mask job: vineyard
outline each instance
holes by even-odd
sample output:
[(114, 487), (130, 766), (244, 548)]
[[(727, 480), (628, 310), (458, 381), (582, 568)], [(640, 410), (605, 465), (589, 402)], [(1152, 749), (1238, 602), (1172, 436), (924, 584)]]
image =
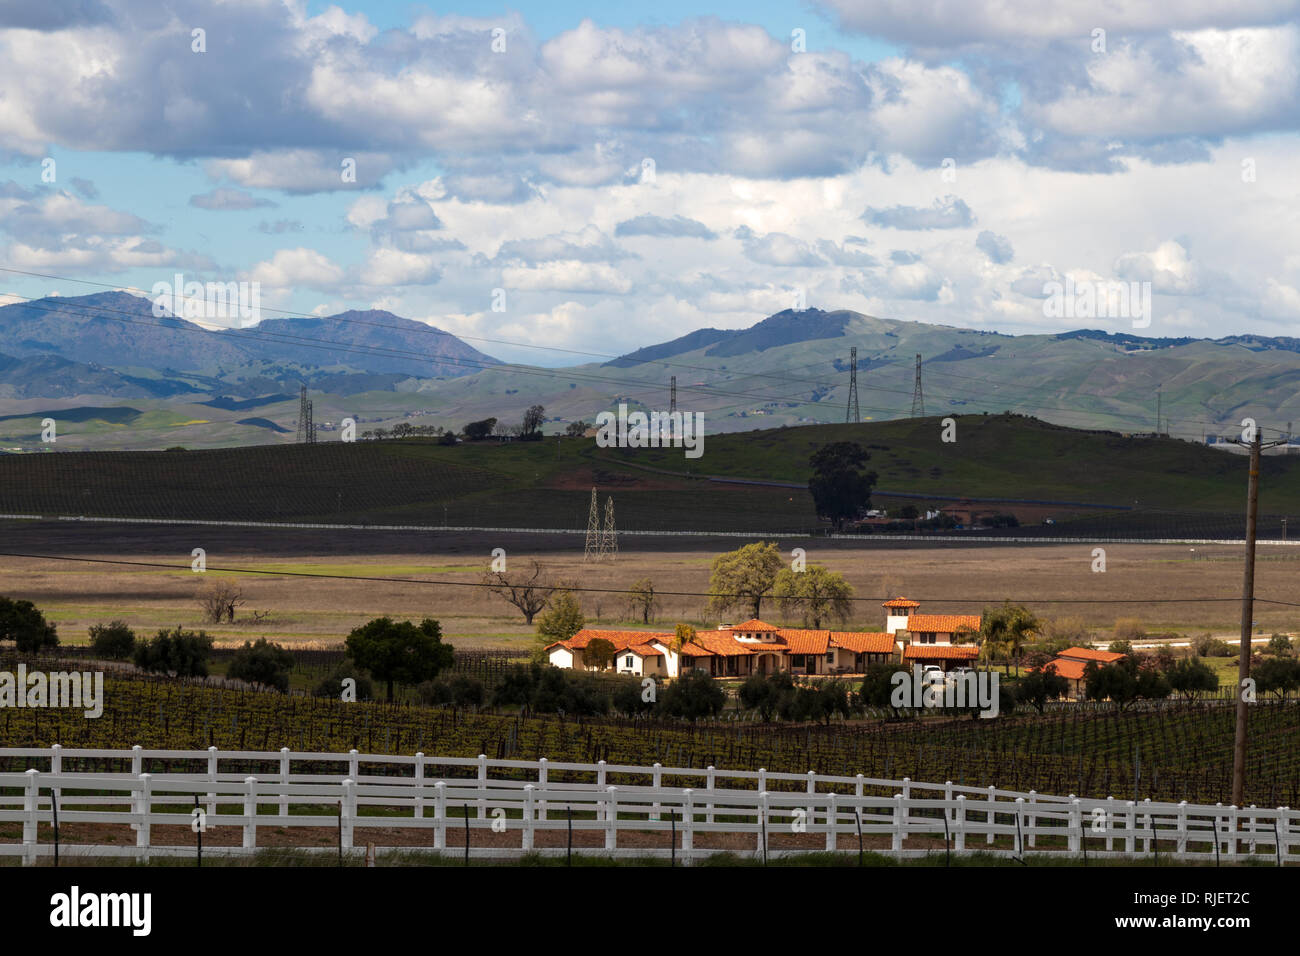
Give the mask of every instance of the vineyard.
[[(11, 747), (62, 745), (70, 747), (220, 748), (241, 750), (358, 751), (384, 754), (415, 753), (496, 758), (667, 765), (838, 774), (917, 779), (1095, 797), (1226, 802), (1231, 774), (1232, 707), (1216, 703), (1174, 704), (1119, 714), (1103, 707), (986, 720), (850, 721), (821, 726), (759, 723), (741, 718), (699, 722), (502, 714), (380, 703), (345, 704), (334, 700), (230, 689), (151, 678), (108, 676), (105, 685), (105, 710), (99, 719), (85, 719), (78, 710), (0, 709), (0, 745)], [(1256, 704), (1252, 709), (1246, 802), (1265, 806), (1300, 805), (1300, 754), (1294, 744), (1300, 731), (1300, 706), (1294, 701)]]

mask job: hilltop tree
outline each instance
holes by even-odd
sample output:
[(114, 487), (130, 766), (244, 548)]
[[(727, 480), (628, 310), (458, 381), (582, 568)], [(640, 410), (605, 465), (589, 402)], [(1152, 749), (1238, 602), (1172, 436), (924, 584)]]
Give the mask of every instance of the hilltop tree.
[(1252, 667), (1252, 675), (1256, 680), (1258, 689), (1264, 693), (1274, 693), (1281, 699), (1289, 692), (1300, 688), (1300, 662), (1293, 658), (1285, 657), (1273, 657), (1264, 659)]
[(813, 471), (809, 486), (818, 515), (831, 520), (836, 530), (840, 530), (846, 521), (855, 518), (868, 508), (872, 489), (877, 479), (876, 473), (863, 470), (870, 457), (869, 452), (856, 442), (836, 442), (825, 445), (808, 459)]
[(585, 626), (585, 618), (579, 603), (570, 590), (562, 590), (552, 594), (538, 622), (535, 661), (544, 662), (544, 649), (551, 644), (570, 639)]
[(568, 423), (564, 432), (567, 437), (583, 437), (588, 428), (590, 427), (586, 421), (581, 420)]
[(435, 677), (454, 663), (454, 648), (441, 642), (441, 628), (437, 621), (425, 618), (418, 627), (409, 621), (395, 622), (389, 617), (381, 617), (353, 630), (344, 643), (350, 659), (359, 667), (371, 673), (376, 679), (386, 683), (387, 699), (393, 701), (395, 683), (417, 684)]
[(762, 599), (773, 589), (777, 575), (783, 563), (776, 543), (757, 542), (721, 555), (714, 560), (710, 580), (710, 610), (722, 613), (736, 607), (745, 608), (755, 619), (759, 616)]
[(503, 598), (513, 605), (523, 614), (528, 625), (532, 625), (535, 616), (546, 606), (555, 587), (549, 583), (539, 562), (533, 559), (531, 573), (513, 574), (503, 571), (495, 572), (489, 571), (485, 573), (483, 583), (493, 593)]
[(1069, 681), (1058, 674), (1055, 667), (1049, 662), (1043, 666), (1032, 669), (1015, 683), (1014, 690), (1017, 702), (1030, 704), (1040, 714), (1044, 713), (1046, 701), (1063, 697), (1069, 693)]
[(14, 600), (0, 596), (0, 640), (15, 640), (19, 653), (34, 654), (45, 648), (55, 647), (59, 643), (55, 626), (47, 622), (43, 614), (32, 602), (25, 600)]
[(833, 618), (843, 623), (851, 615), (853, 589), (839, 572), (833, 572), (820, 565), (810, 565), (804, 571), (798, 572), (784, 567), (776, 576), (773, 592), (782, 614), (787, 616), (793, 612), (800, 612), (805, 626), (820, 630), (824, 619)]

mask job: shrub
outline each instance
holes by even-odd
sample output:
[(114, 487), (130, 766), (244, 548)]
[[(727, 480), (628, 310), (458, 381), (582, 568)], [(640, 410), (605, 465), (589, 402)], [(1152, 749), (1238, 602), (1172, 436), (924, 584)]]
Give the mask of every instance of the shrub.
[(355, 692), (357, 701), (373, 699), (373, 685), (368, 672), (359, 668), (350, 660), (344, 660), (332, 673), (314, 688), (313, 695), (319, 697), (325, 697), (341, 700), (343, 693), (343, 680), (350, 678), (355, 681)]
[(421, 703), (428, 705), (443, 705), (450, 704), (459, 708), (472, 708), (477, 709), (483, 706), (486, 696), (486, 691), (482, 682), (470, 676), (462, 674), (456, 674), (421, 683), (417, 688), (417, 695)]
[(227, 671), (227, 676), (253, 684), (276, 689), (283, 693), (288, 693), (291, 672), (294, 662), (293, 655), (279, 644), (269, 643), (263, 636), (255, 644), (246, 641), (234, 654)]
[(59, 643), (55, 626), (47, 622), (40, 610), (30, 601), (0, 597), (0, 640), (15, 640), (19, 653), (34, 654), (45, 648), (55, 647)]
[(108, 624), (97, 623), (89, 628), (90, 646), (97, 655), (115, 660), (127, 660), (133, 655), (137, 636), (123, 621), (115, 620)]
[(721, 712), (726, 703), (726, 693), (722, 686), (709, 675), (699, 671), (689, 671), (675, 679), (660, 696), (660, 703), (665, 714), (694, 720), (706, 716), (714, 716)]
[(162, 630), (151, 640), (137, 642), (133, 656), (135, 665), (145, 671), (171, 674), (180, 677), (204, 677), (208, 675), (207, 662), (214, 640), (204, 632), (183, 631), (179, 627), (172, 631)]

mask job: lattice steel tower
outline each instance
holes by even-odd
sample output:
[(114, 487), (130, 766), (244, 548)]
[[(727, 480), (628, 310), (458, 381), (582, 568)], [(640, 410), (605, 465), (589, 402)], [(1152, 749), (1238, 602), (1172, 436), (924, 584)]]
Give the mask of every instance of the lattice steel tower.
[(857, 385), (857, 366), (856, 347), (851, 347), (850, 354), (850, 377), (849, 392), (846, 410), (846, 422), (855, 423), (860, 423), (860, 416)]
[(592, 558), (599, 559), (601, 550), (602, 540), (600, 529), (596, 487), (593, 487), (591, 497), (584, 552), (584, 563)]
[(677, 405), (677, 394), (676, 377), (675, 375), (671, 377), (670, 390), (670, 412), (675, 412)]
[(916, 354), (915, 359), (915, 375), (913, 399), (911, 417), (923, 417), (925, 416), (922, 382), (922, 358), (921, 354)]
[(305, 384), (300, 387), (300, 405), (297, 423), (296, 442), (303, 443), (309, 441), (308, 435), (310, 430), (309, 425), (311, 416), (310, 409), (310, 404), (307, 397), (307, 388)]
[(614, 502), (612, 496), (606, 499), (603, 533), (601, 537), (600, 558), (603, 559), (607, 557), (612, 561), (616, 558), (618, 551), (617, 534), (614, 515)]

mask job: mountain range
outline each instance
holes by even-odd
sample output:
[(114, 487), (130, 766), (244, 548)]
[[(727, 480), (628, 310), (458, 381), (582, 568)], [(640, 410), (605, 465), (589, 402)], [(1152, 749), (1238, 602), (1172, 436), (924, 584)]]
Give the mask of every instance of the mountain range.
[[(712, 432), (847, 420), (851, 348), (856, 348), (858, 408), (861, 420), (927, 415), (1014, 411), (1070, 426), (1128, 432), (1165, 431), (1187, 439), (1238, 432), (1244, 416), (1282, 432), (1300, 415), (1300, 338), (1236, 336), (1217, 339), (1163, 338), (1085, 329), (1062, 333), (1013, 335), (875, 317), (850, 311), (786, 310), (744, 329), (704, 329), (597, 362), (562, 368), (507, 365), (440, 329), (384, 311), (352, 311), (320, 318), (271, 318), (247, 329), (210, 329), (174, 316), (155, 317), (151, 300), (119, 291), (74, 297), (50, 297), (0, 308), (0, 447), (30, 449), (41, 415), (64, 410), (66, 447), (133, 447), (226, 445), (294, 440), (300, 384), (311, 392), (315, 421), (329, 432), (344, 415), (357, 419), (363, 430), (403, 421), (457, 428), (486, 416), (514, 422), (530, 404), (545, 405), (549, 433), (623, 403), (642, 409), (667, 409), (673, 377), (679, 409), (703, 412)], [(128, 424), (72, 411), (117, 404), (136, 412)], [(919, 402), (915, 402), (918, 354), (921, 358)]]

